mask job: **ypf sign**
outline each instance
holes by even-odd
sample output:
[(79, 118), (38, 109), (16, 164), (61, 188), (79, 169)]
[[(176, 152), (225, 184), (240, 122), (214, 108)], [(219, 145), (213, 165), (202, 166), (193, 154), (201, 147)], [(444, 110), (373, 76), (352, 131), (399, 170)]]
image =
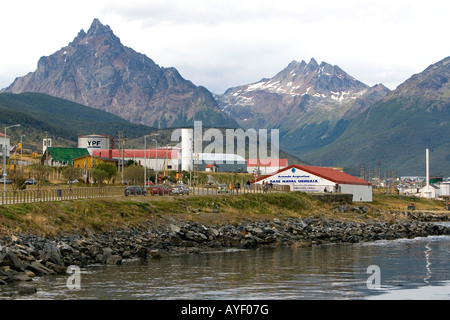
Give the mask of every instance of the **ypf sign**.
[(100, 140), (88, 140), (87, 143), (87, 147), (89, 148), (100, 149), (102, 146), (102, 141)]

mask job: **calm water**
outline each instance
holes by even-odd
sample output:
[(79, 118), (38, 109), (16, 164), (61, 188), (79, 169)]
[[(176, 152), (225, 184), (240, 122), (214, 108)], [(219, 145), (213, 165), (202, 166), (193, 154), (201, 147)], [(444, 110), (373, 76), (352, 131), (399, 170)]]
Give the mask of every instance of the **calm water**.
[[(229, 251), (172, 257), (143, 262), (138, 260), (125, 261), (119, 266), (94, 265), (80, 270), (81, 290), (69, 290), (67, 286), (68, 275), (49, 276), (35, 279), (32, 284), (38, 291), (35, 295), (23, 296), (12, 295), (21, 287), (28, 284), (19, 283), (0, 289), (0, 299), (127, 299), (206, 299), (210, 300), (245, 299), (283, 300), (298, 299), (450, 299), (450, 237), (444, 236), (356, 244), (332, 245), (317, 247), (283, 248), (241, 251)], [(379, 288), (368, 289), (367, 281), (371, 274), (367, 273), (367, 268), (372, 265), (379, 266)]]

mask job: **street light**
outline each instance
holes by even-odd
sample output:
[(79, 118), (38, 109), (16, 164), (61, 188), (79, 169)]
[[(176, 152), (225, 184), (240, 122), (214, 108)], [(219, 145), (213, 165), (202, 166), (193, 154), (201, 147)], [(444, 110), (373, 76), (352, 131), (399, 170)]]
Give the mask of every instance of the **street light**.
[(22, 135), (21, 138), (21, 143), (20, 145), (21, 149), (20, 147), (21, 151), (21, 162), (20, 166), (21, 172), (22, 174), (23, 162), (23, 137), (27, 136), (26, 135)]
[(151, 140), (156, 142), (155, 160), (155, 184), (158, 180), (158, 178), (156, 172), (157, 174), (157, 157), (158, 153), (157, 155), (158, 149), (158, 143), (156, 139), (153, 139)]
[(20, 124), (16, 124), (11, 126), (5, 127), (5, 135), (4, 139), (5, 139), (4, 150), (3, 159), (4, 157), (3, 170), (4, 188), (4, 195), (6, 192), (6, 179), (7, 175), (6, 164), (6, 155), (7, 151), (6, 138), (7, 137), (6, 133), (8, 128), (19, 127), (20, 127)]

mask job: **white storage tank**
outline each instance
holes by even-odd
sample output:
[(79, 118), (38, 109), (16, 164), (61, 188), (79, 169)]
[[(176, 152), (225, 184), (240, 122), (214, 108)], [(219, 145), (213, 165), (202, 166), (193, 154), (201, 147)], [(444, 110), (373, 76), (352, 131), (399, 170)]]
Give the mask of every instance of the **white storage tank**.
[(90, 154), (91, 155), (93, 155), (93, 150), (98, 149), (110, 149), (111, 139), (111, 137), (107, 135), (97, 135), (93, 134), (95, 135), (82, 135), (78, 136), (78, 148), (86, 148)]

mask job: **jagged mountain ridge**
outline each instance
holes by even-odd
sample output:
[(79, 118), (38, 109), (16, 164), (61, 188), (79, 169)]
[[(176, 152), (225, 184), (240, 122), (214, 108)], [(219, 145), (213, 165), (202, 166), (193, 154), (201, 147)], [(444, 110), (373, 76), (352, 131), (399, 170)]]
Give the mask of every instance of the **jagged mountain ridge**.
[(344, 131), (350, 120), (362, 113), (374, 103), (387, 95), (391, 91), (381, 84), (370, 87), (350, 76), (340, 68), (323, 62), (319, 65), (313, 57), (309, 63), (293, 61), (283, 70), (270, 79), (263, 79), (255, 83), (228, 89), (224, 94), (215, 96), (221, 109), (234, 117), (239, 124), (245, 128), (279, 128), (281, 136), (281, 147), (292, 153), (296, 154), (300, 151), (316, 149), (333, 141)]
[[(298, 125), (315, 123), (319, 121), (346, 118), (351, 118), (367, 109), (367, 106), (385, 96), (390, 91), (381, 84), (371, 88), (347, 74), (339, 67), (323, 62), (319, 65), (313, 57), (309, 63), (293, 61), (283, 70), (270, 79), (263, 79), (255, 83), (228, 89), (223, 95), (216, 96), (222, 109), (235, 117), (239, 124), (245, 127), (250, 127), (258, 125), (274, 125), (294, 121), (292, 129)], [(366, 103), (357, 103), (364, 100)]]
[(175, 68), (166, 68), (158, 66), (153, 60), (123, 45), (108, 26), (104, 25), (96, 18), (87, 32), (82, 29), (73, 41), (53, 54), (40, 59), (36, 71), (16, 79), (10, 86), (2, 91), (11, 93), (38, 92), (65, 99), (112, 113), (132, 122), (160, 128), (190, 125), (195, 120), (202, 120), (205, 126), (236, 127), (236, 122), (221, 111), (211, 93), (205, 88), (184, 79)]

